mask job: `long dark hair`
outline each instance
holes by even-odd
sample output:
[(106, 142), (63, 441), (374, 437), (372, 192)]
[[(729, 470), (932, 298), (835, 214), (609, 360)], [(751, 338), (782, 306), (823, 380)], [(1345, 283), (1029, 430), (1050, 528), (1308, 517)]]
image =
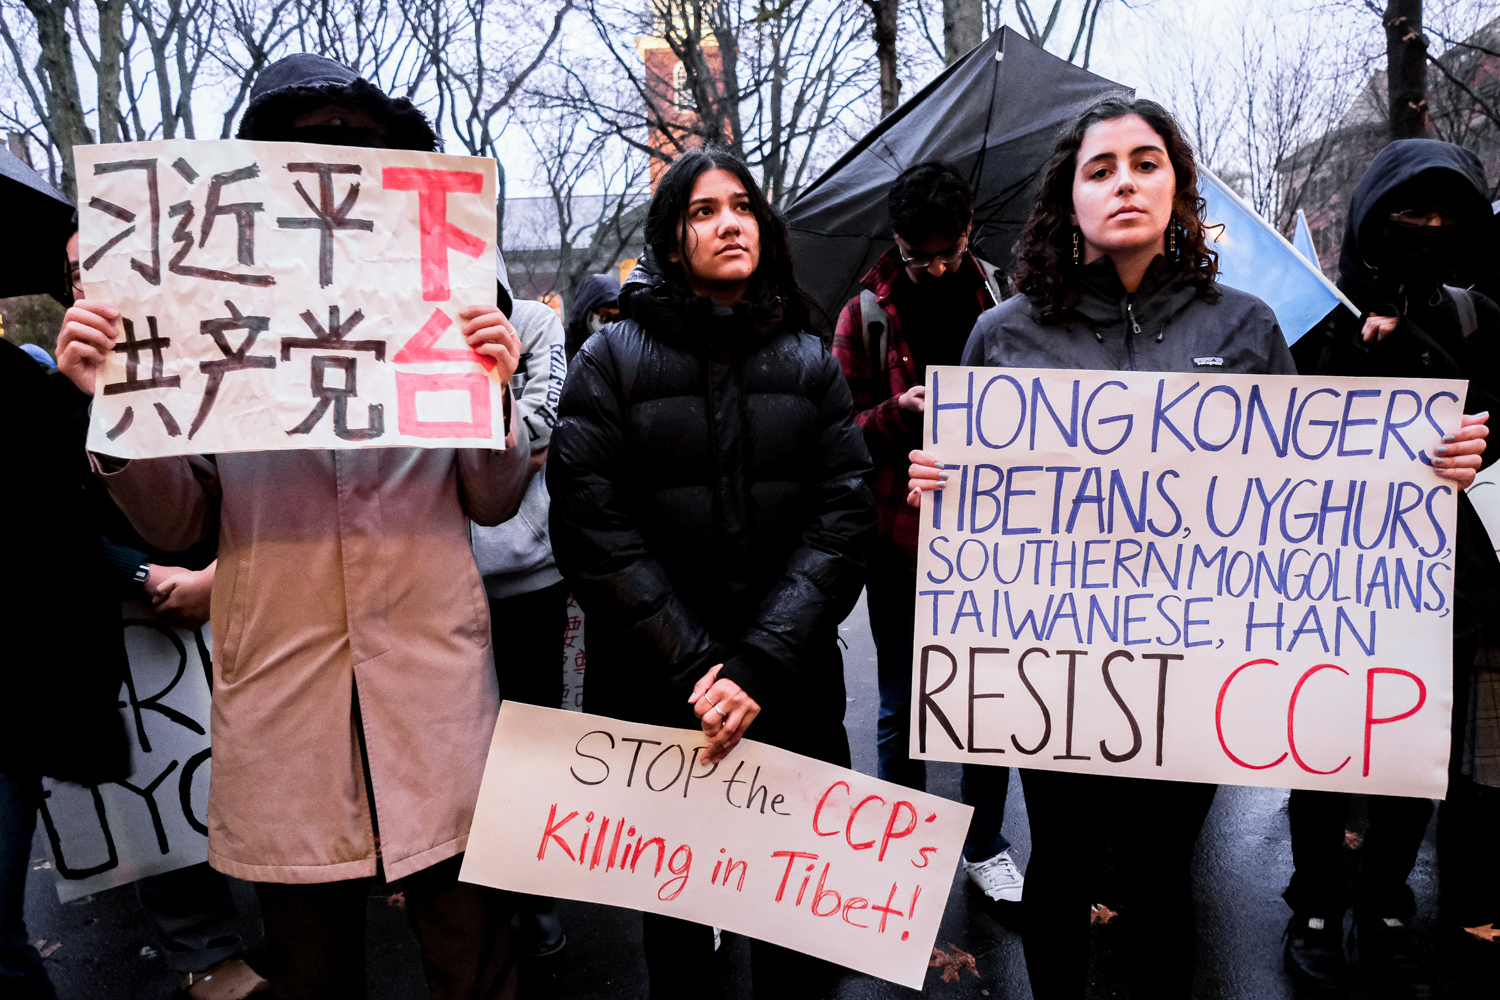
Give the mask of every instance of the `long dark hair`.
[[(808, 302), (795, 281), (789, 234), (783, 217), (770, 205), (743, 161), (720, 149), (692, 150), (678, 157), (664, 174), (651, 201), (645, 225), (645, 240), (665, 278), (688, 288), (687, 244), (689, 231), (688, 210), (696, 180), (706, 172), (717, 169), (727, 171), (740, 182), (748, 196), (750, 208), (759, 228), (759, 263), (752, 280), (752, 295), (758, 284), (765, 298), (782, 305), (784, 326), (791, 329), (806, 329), (809, 316)], [(669, 256), (680, 249), (683, 263), (672, 262)]]
[(1064, 128), (1045, 167), (1038, 200), (1024, 227), (1016, 247), (1015, 287), (1037, 305), (1044, 322), (1056, 322), (1080, 297), (1073, 260), (1072, 190), (1078, 153), (1087, 130), (1094, 124), (1138, 115), (1160, 136), (1175, 174), (1176, 190), (1169, 229), (1176, 226), (1177, 258), (1188, 281), (1207, 288), (1218, 273), (1218, 254), (1209, 248), (1201, 215), (1205, 203), (1197, 189), (1197, 168), (1193, 152), (1171, 113), (1155, 102), (1119, 94), (1100, 99)]

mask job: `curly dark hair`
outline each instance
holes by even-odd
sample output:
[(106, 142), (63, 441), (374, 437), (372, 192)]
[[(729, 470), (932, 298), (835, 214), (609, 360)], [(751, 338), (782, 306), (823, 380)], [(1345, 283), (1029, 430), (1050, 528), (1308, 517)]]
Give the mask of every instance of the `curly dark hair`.
[(688, 210), (697, 178), (716, 168), (731, 173), (743, 186), (759, 228), (760, 258), (751, 286), (783, 307), (783, 325), (789, 329), (807, 329), (809, 321), (809, 304), (794, 277), (790, 236), (784, 219), (767, 200), (744, 162), (722, 149), (692, 150), (678, 157), (662, 177), (648, 208), (644, 237), (665, 277), (689, 287), (686, 253), (681, 264), (671, 261), (669, 256), (687, 243), (689, 229)]
[(1193, 152), (1171, 113), (1155, 102), (1119, 93), (1102, 98), (1065, 126), (1044, 169), (1037, 202), (1025, 224), (1015, 249), (1014, 287), (1037, 305), (1043, 322), (1057, 322), (1077, 300), (1076, 267), (1072, 261), (1072, 191), (1078, 153), (1087, 130), (1095, 124), (1134, 115), (1141, 118), (1161, 137), (1175, 174), (1176, 190), (1170, 224), (1178, 228), (1176, 257), (1187, 280), (1206, 289), (1211, 286), (1218, 272), (1218, 254), (1208, 247), (1202, 214), (1205, 203), (1197, 189), (1197, 168)]
[(920, 244), (935, 234), (957, 239), (972, 223), (974, 195), (971, 185), (955, 166), (943, 161), (931, 160), (919, 163), (903, 171), (892, 185), (888, 197), (888, 207), (894, 232), (910, 244)]

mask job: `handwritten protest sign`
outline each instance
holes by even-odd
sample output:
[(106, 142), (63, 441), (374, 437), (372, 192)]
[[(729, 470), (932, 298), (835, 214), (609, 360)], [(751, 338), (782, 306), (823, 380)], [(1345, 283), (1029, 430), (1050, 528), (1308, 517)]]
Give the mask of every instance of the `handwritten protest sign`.
[(924, 444), (949, 470), (947, 489), (922, 501), (914, 667), (911, 753), (925, 758), (1154, 778), (1443, 797), (1449, 744), (1455, 489), (1430, 468), (1430, 450), (1444, 432), (1459, 427), (1465, 382), (942, 367), (931, 369)]
[(211, 639), (207, 627), (192, 631), (177, 630), (156, 621), (147, 605), (132, 602), (124, 604), (124, 637), (130, 669), (120, 697), (135, 766), (129, 780), (90, 789), (45, 778), (41, 816), (60, 900), (64, 902), (147, 877), (207, 861), (206, 809), (210, 767), (208, 723), (210, 710)]
[(90, 420), (89, 449), (125, 458), (257, 450), (372, 447), (502, 447), (504, 410), (493, 360), (471, 351), (459, 333), (461, 307), (495, 303), (496, 166), (493, 160), (411, 152), (285, 143), (172, 140), (77, 148), (82, 279), (88, 298), (114, 303), (121, 309), (120, 338), (101, 377)]
[(599, 902), (664, 914), (743, 933), (918, 989), (921, 985), (973, 809), (747, 739), (716, 766), (698, 763), (705, 744), (701, 731), (670, 729), (505, 702), (499, 716), (460, 878), (513, 891)]

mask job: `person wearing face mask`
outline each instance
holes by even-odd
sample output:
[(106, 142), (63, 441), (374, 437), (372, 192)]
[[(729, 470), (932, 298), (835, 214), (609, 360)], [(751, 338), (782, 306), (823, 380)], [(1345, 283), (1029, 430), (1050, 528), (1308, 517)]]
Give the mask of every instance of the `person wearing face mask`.
[[(927, 367), (957, 364), (977, 318), (1001, 300), (992, 269), (969, 250), (974, 194), (966, 178), (952, 164), (933, 160), (910, 166), (894, 181), (887, 199), (895, 241), (861, 280), (863, 291), (849, 301), (839, 316), (832, 347), (851, 389), (857, 419), (874, 462), (870, 488), (877, 499), (877, 534), (866, 591), (871, 629), (876, 646), (880, 704), (877, 725), (877, 773), (880, 778), (921, 790), (925, 788), (926, 765), (908, 754), (918, 530), (916, 511), (906, 504), (907, 454), (920, 445)], [(1020, 901), (1024, 884), (1001, 829), (1010, 769), (968, 764), (963, 771), (963, 801), (975, 808), (964, 850), (965, 868), (971, 882), (991, 900)]]
[[(457, 880), (499, 705), (488, 609), (470, 545), (469, 522), (495, 525), (515, 515), (526, 488), (529, 462), (521, 413), (505, 389), (506, 448), (272, 451), (122, 461), (91, 454), (94, 469), (141, 536), (162, 550), (177, 551), (216, 533), (219, 564), (211, 601), (215, 641), (212, 727), (214, 767), (208, 806), (209, 863), (219, 871), (254, 883), (265, 928), (267, 968), (277, 1000), (351, 1000), (365, 997), (365, 913), (372, 877), (399, 883), (433, 1000), (488, 1000), (516, 995), (517, 974), (502, 894)], [(347, 68), (322, 57), (300, 53), (271, 64), (256, 80), (238, 137), (432, 151), (438, 137), (410, 101), (390, 99)], [(89, 397), (116, 339), (117, 307), (85, 298), (69, 308), (58, 344), (58, 369)], [(493, 359), (498, 380), (508, 387), (523, 347), (508, 318), (511, 297), (497, 276), (497, 304), (459, 308), (462, 335), (472, 349)]]
[[(547, 466), (554, 558), (584, 611), (588, 665), (584, 710), (624, 720), (703, 730), (705, 765), (722, 761), (743, 736), (845, 767), (851, 762), (843, 718), (846, 702), (837, 630), (864, 586), (865, 550), (875, 519), (865, 477), (870, 463), (838, 364), (807, 327), (808, 308), (794, 280), (787, 230), (740, 160), (717, 150), (686, 152), (665, 172), (649, 207), (645, 232), (648, 249), (620, 292), (622, 319), (589, 339), (574, 360), (564, 387)], [(648, 913), (643, 918), (643, 943), (653, 999), (714, 993), (714, 933), (711, 927)], [(753, 995), (758, 998), (826, 996), (836, 970), (828, 964), (762, 941), (751, 942)]]
[(580, 286), (574, 297), (571, 313), (567, 322), (565, 347), (567, 360), (571, 361), (586, 340), (605, 326), (619, 319), (618, 297), (619, 293), (619, 282), (612, 273), (590, 275)]
[[(1324, 375), (1454, 378), (1469, 381), (1464, 420), (1480, 440), (1447, 445), (1447, 455), (1473, 455), (1474, 444), (1483, 445), (1486, 415), (1500, 403), (1500, 309), (1486, 297), (1461, 285), (1494, 272), (1493, 221), (1482, 165), (1473, 152), (1450, 143), (1404, 139), (1386, 146), (1375, 158), (1353, 194), (1340, 262), (1339, 286), (1364, 313), (1358, 320), (1340, 310), (1334, 324), (1297, 347), (1303, 371)], [(1344, 831), (1353, 795), (1294, 789), (1288, 805), (1295, 870), (1284, 897), (1293, 912), (1285, 936), (1284, 967), (1298, 983), (1327, 990), (1344, 989), (1349, 981), (1342, 917), (1352, 904), (1360, 969), (1395, 996), (1436, 996), (1435, 973), (1411, 926), (1416, 900), (1407, 883), (1434, 809), (1431, 800), (1369, 795), (1367, 828), (1359, 854), (1360, 872), (1351, 890), (1345, 883)], [(1451, 928), (1500, 923), (1500, 888), (1492, 845), (1493, 831), (1500, 822), (1500, 738), (1493, 719), (1500, 702), (1500, 644), (1492, 634), (1500, 614), (1500, 561), (1466, 493), (1460, 492), (1454, 560), (1453, 648), (1454, 700), (1448, 794), (1439, 817), (1440, 919)], [(1482, 707), (1488, 706), (1490, 726), (1477, 725)]]

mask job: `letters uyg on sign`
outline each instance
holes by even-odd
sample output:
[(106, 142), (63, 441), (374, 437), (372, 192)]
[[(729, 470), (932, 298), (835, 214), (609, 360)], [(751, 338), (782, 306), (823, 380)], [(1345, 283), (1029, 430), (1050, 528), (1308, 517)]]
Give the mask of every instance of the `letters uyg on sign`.
[(910, 747), (914, 757), (1141, 777), (1433, 797), (1445, 795), (1450, 722), (1455, 486), (1433, 472), (1430, 449), (1460, 422), (1466, 382), (1362, 379), (943, 367), (931, 369), (924, 444), (950, 471), (945, 492), (924, 496), (921, 517)]
[(749, 935), (915, 988), (921, 987), (972, 811), (970, 807), (749, 740), (715, 766), (698, 762), (705, 745), (702, 731), (672, 729), (505, 702), (499, 716), (460, 877), (464, 880), (514, 891), (583, 900), (660, 913)]
[(495, 161), (426, 153), (284, 143), (171, 140), (78, 147), (82, 279), (87, 297), (120, 306), (119, 340), (100, 380), (91, 418), (90, 449), (126, 458), (258, 450), (377, 447), (504, 447), (502, 392), (493, 360), (469, 349), (459, 332), (462, 307), (495, 304)]

